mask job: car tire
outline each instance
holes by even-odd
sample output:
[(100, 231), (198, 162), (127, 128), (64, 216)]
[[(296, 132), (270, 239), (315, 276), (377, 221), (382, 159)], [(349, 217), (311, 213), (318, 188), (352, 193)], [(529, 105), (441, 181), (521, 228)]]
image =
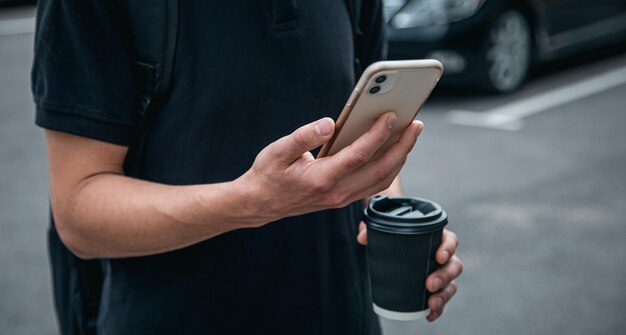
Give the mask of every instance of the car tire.
[(504, 11), (497, 16), (488, 30), (481, 52), (480, 77), (481, 85), (486, 91), (500, 94), (513, 92), (521, 86), (527, 77), (530, 68), (533, 46), (532, 32), (526, 16), (518, 10), (513, 9)]

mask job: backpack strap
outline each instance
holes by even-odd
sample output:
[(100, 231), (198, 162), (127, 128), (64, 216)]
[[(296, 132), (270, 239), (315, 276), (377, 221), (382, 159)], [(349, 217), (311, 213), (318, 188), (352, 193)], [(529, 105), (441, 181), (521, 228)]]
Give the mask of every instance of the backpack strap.
[(361, 0), (345, 0), (349, 15), (350, 18), (353, 36), (354, 58), (354, 68), (355, 80), (359, 81), (358, 80), (361, 75), (363, 71), (361, 61), (359, 57), (362, 48), (363, 42), (363, 38), (364, 34), (360, 27), (361, 9)]
[(130, 51), (133, 56), (133, 65), (137, 82), (139, 98), (138, 106), (139, 124), (136, 136), (129, 148), (124, 165), (126, 175), (136, 177), (141, 176), (145, 146), (148, 139), (152, 123), (158, 110), (168, 98), (172, 79), (172, 74), (174, 66), (179, 24), (179, 0), (166, 0), (158, 2), (152, 2), (147, 8), (144, 0), (129, 0), (125, 2), (131, 39), (129, 44), (132, 48)]
[(383, 0), (345, 0), (348, 8), (353, 29), (354, 49), (355, 75), (357, 81), (366, 67), (375, 62), (381, 60), (386, 59), (386, 36), (385, 27), (386, 25), (384, 15)]

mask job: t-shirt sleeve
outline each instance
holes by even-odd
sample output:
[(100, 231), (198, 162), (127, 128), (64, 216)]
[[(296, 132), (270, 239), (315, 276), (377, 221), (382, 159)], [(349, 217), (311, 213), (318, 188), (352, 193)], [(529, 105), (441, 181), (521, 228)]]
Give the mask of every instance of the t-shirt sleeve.
[(120, 34), (119, 15), (113, 14), (112, 5), (113, 1), (91, 0), (41, 0), (38, 2), (37, 25), (35, 37), (35, 53), (32, 71), (32, 90), (36, 108), (36, 124), (44, 128), (86, 137), (121, 145), (129, 145), (138, 119), (136, 86), (129, 57)]

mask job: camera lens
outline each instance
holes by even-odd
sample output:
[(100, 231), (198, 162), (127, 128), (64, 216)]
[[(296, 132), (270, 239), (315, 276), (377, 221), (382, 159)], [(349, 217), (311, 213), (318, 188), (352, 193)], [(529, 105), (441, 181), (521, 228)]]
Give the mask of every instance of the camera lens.
[(374, 94), (380, 91), (381, 87), (380, 89), (380, 86), (374, 86), (368, 91), (372, 94)]
[(375, 80), (376, 83), (380, 83), (379, 84), (384, 82), (387, 78), (385, 75), (383, 75), (378, 77)]

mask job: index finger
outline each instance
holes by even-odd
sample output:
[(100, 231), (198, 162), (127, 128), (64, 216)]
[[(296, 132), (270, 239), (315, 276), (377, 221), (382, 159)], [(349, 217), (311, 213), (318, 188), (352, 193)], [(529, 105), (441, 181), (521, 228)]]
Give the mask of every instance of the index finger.
[(396, 114), (392, 112), (387, 112), (378, 118), (372, 127), (351, 144), (332, 156), (326, 158), (325, 163), (326, 168), (336, 176), (344, 176), (357, 169), (368, 162), (376, 152), (387, 140), (391, 134), (391, 130), (395, 125), (397, 118)]
[(454, 232), (444, 229), (442, 238), (442, 242), (436, 253), (436, 258), (438, 263), (443, 265), (449, 261), (451, 257), (455, 254), (459, 243), (458, 236)]

